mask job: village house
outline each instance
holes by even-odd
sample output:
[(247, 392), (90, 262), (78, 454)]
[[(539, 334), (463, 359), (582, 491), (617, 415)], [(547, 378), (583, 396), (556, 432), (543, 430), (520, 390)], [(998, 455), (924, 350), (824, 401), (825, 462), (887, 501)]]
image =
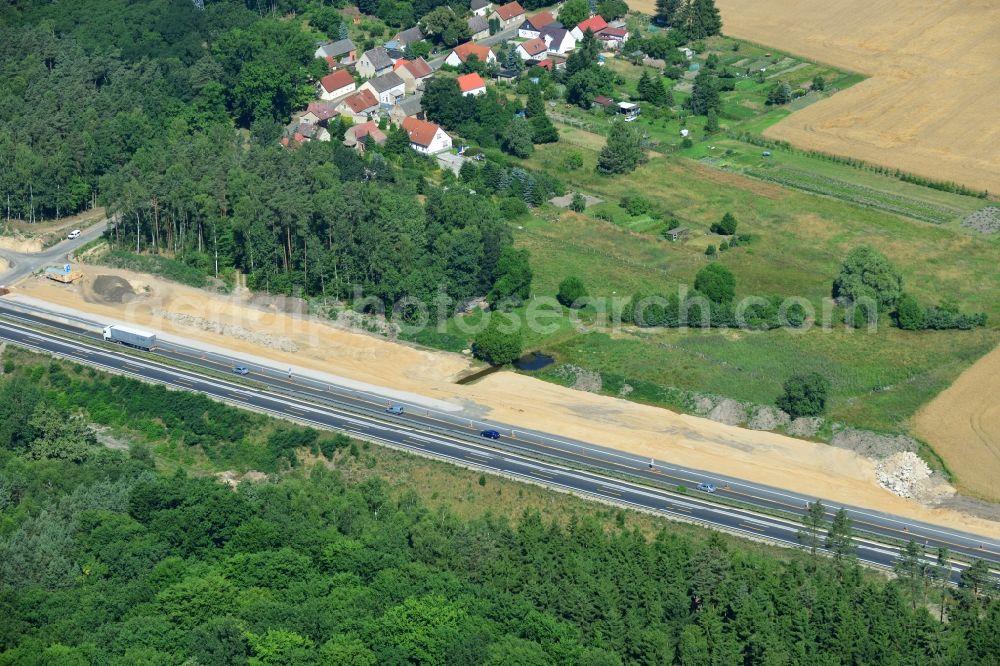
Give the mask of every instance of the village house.
[(411, 94), (418, 90), (422, 90), (425, 83), (433, 74), (433, 71), (428, 63), (422, 58), (418, 58), (414, 60), (398, 60), (394, 66), (394, 70), (399, 77), (404, 80), (406, 94)]
[(425, 117), (421, 102), (423, 93), (419, 93), (399, 99), (390, 112), (389, 119), (392, 124), (398, 126), (402, 125), (403, 120), (408, 117), (414, 117), (423, 120)]
[(466, 62), (472, 56), (476, 56), (480, 62), (487, 63), (496, 62), (496, 56), (489, 47), (471, 42), (467, 42), (456, 47), (448, 56), (445, 61), (446, 64), (457, 67)]
[(334, 100), (354, 92), (356, 88), (356, 83), (352, 75), (345, 69), (339, 69), (323, 77), (319, 82), (319, 95), (322, 100)]
[(578, 42), (583, 39), (584, 34), (589, 28), (595, 35), (608, 27), (607, 23), (600, 15), (595, 15), (580, 23), (571, 30), (572, 35)]
[(364, 53), (358, 60), (356, 66), (356, 70), (362, 77), (369, 78), (373, 78), (392, 71), (393, 64), (393, 60), (386, 48), (382, 47), (376, 47)]
[(515, 1), (496, 8), (492, 13), (489, 18), (498, 20), (500, 22), (501, 30), (506, 30), (518, 26), (523, 22), (525, 15), (525, 11), (519, 3)]
[(309, 103), (306, 111), (300, 118), (300, 123), (326, 125), (330, 119), (335, 118), (338, 114), (336, 110), (336, 104), (323, 101), (314, 101)]
[(462, 96), (476, 96), (486, 94), (486, 90), (485, 83), (478, 73), (474, 72), (457, 77), (457, 80)]
[(557, 22), (550, 12), (542, 12), (531, 17), (527, 17), (518, 29), (518, 37), (526, 39), (530, 39), (538, 37), (541, 30), (547, 26)]
[(467, 23), (471, 40), (477, 40), (483, 39), (489, 36), (489, 24), (486, 17), (478, 15), (473, 15), (467, 19)]
[(401, 31), (385, 44), (386, 50), (405, 50), (411, 44), (424, 40), (425, 36), (422, 32), (419, 27), (415, 26), (405, 30)]
[(339, 114), (351, 119), (355, 123), (363, 122), (367, 121), (370, 117), (378, 112), (379, 108), (379, 102), (376, 96), (368, 89), (363, 89), (358, 92), (342, 100), (336, 109)]
[(577, 47), (577, 41), (573, 36), (571, 32), (560, 26), (551, 25), (542, 29), (539, 36), (545, 43), (548, 52), (552, 54), (565, 55)]
[(330, 69), (334, 69), (338, 64), (350, 64), (355, 62), (357, 58), (357, 52), (356, 47), (350, 39), (344, 39), (320, 45), (314, 53), (315, 57), (326, 60)]
[(521, 60), (526, 61), (533, 59), (538, 59), (543, 57), (547, 50), (545, 42), (539, 38), (535, 38), (521, 43), (516, 46), (516, 51)]
[(432, 155), (452, 149), (452, 139), (439, 125), (412, 117), (407, 117), (402, 121), (402, 126), (409, 136), (411, 148), (421, 154)]
[(378, 127), (377, 123), (368, 120), (367, 122), (352, 126), (346, 130), (343, 143), (347, 146), (357, 148), (359, 152), (363, 152), (366, 141), (369, 137), (377, 145), (384, 145), (387, 139), (386, 134)]
[(364, 82), (359, 90), (370, 90), (375, 96), (381, 105), (390, 106), (394, 105), (398, 99), (405, 95), (405, 81), (396, 73), (391, 71)]
[(606, 48), (615, 50), (620, 49), (629, 36), (628, 29), (609, 27), (596, 34), (597, 39), (604, 44)]
[(485, 18), (489, 15), (493, 7), (493, 3), (486, 0), (471, 0), (470, 5), (470, 10), (473, 15), (480, 16)]

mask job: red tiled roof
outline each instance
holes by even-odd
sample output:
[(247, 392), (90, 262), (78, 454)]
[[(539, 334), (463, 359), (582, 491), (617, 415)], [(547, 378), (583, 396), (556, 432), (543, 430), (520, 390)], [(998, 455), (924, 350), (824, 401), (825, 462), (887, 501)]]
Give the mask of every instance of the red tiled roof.
[(422, 78), (431, 75), (433, 71), (427, 62), (422, 57), (415, 60), (408, 60), (402, 59), (396, 62), (394, 69), (405, 68), (415, 78)]
[(600, 15), (596, 15), (578, 24), (577, 28), (584, 34), (588, 28), (595, 33), (596, 33), (608, 27), (607, 23)]
[(601, 95), (596, 97), (593, 101), (593, 103), (602, 106), (606, 106), (610, 105), (614, 103), (612, 99), (611, 99), (606, 96)]
[(527, 22), (534, 28), (538, 30), (554, 22), (556, 20), (550, 12), (541, 12), (533, 16), (527, 18)]
[(353, 131), (355, 137), (360, 143), (366, 136), (371, 135), (373, 140), (379, 144), (384, 143), (387, 137), (379, 128), (377, 124), (373, 121), (370, 121), (354, 126)]
[(370, 90), (366, 88), (355, 94), (343, 100), (353, 112), (357, 113), (378, 105), (378, 100)]
[(525, 10), (523, 8), (518, 2), (514, 1), (501, 6), (495, 10), (499, 16), (503, 21), (507, 21), (517, 16), (524, 14)]
[(484, 81), (478, 73), (471, 73), (460, 76), (457, 79), (460, 89), (463, 93), (472, 91), (484, 87), (485, 85)]
[(310, 102), (307, 108), (307, 113), (310, 112), (314, 114), (320, 121), (327, 120), (337, 115), (335, 108), (328, 103), (313, 101), (315, 102)]
[(324, 77), (320, 80), (320, 84), (326, 92), (332, 92), (354, 83), (354, 79), (348, 71), (341, 69), (333, 72)]
[(334, 70), (337, 66), (337, 62), (333, 56), (325, 56), (325, 60), (327, 63), (330, 70)]
[(624, 39), (628, 35), (628, 31), (626, 29), (609, 27), (602, 30), (598, 36), (601, 38), (607, 38), (611, 37), (613, 38)]
[(406, 117), (402, 123), (402, 127), (407, 133), (411, 142), (423, 146), (429, 146), (440, 127), (436, 124), (431, 122), (420, 120), (414, 117)]
[(547, 70), (552, 72), (553, 67), (553, 63), (551, 59), (546, 58), (536, 63), (536, 66)]
[(471, 42), (467, 42), (458, 46), (454, 50), (455, 53), (464, 64), (471, 55), (476, 55), (480, 62), (486, 63), (490, 52), (489, 47)]
[(535, 56), (544, 53), (547, 49), (545, 42), (540, 38), (534, 38), (520, 44), (520, 47), (530, 56)]

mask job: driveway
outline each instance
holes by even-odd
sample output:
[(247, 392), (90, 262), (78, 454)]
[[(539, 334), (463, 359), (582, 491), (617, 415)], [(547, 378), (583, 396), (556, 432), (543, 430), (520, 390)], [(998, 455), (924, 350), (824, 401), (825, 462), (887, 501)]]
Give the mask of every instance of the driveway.
[(48, 266), (66, 263), (68, 255), (83, 245), (101, 236), (107, 228), (107, 220), (102, 220), (84, 230), (79, 238), (72, 240), (63, 240), (55, 245), (36, 253), (22, 253), (0, 249), (0, 257), (4, 258), (9, 265), (7, 270), (0, 274), (0, 286), (10, 286), (18, 282), (31, 274)]

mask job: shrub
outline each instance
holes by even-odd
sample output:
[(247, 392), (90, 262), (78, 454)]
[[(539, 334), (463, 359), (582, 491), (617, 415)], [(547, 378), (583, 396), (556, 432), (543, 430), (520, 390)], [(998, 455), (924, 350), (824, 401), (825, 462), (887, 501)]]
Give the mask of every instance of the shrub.
[(794, 375), (784, 382), (782, 395), (776, 400), (776, 405), (794, 418), (805, 416), (817, 416), (825, 410), (829, 387), (829, 382), (820, 374), (814, 372)]
[(583, 165), (583, 158), (580, 152), (571, 152), (565, 156), (563, 163), (563, 167), (568, 170), (575, 170), (581, 168)]
[(586, 298), (588, 294), (586, 289), (581, 280), (573, 275), (564, 279), (559, 285), (557, 296), (557, 300), (563, 305), (567, 307), (578, 308), (584, 305), (582, 299)]
[(717, 262), (713, 262), (704, 267), (697, 273), (694, 284), (694, 288), (715, 303), (730, 303), (735, 296), (735, 277), (725, 266)]
[(710, 257), (714, 257), (717, 253), (717, 248), (713, 243), (707, 246), (705, 251), (705, 255)]
[(896, 320), (898, 327), (905, 330), (921, 330), (925, 328), (927, 319), (926, 311), (920, 303), (914, 298), (908, 294), (903, 293), (897, 301)]
[(881, 309), (892, 309), (902, 292), (902, 277), (883, 254), (868, 246), (859, 246), (851, 251), (844, 260), (839, 274), (833, 284), (832, 294), (834, 298), (841, 298), (855, 303), (862, 302), (874, 303)]
[(512, 362), (521, 355), (522, 347), (522, 339), (520, 330), (509, 332), (501, 330), (497, 317), (494, 315), (486, 328), (476, 336), (473, 343), (472, 350), (475, 356), (495, 366), (505, 365)]
[(572, 211), (580, 213), (584, 212), (586, 208), (586, 201), (584, 197), (579, 193), (575, 193), (570, 203), (569, 207)]
[(717, 234), (730, 236), (735, 234), (737, 222), (734, 216), (730, 213), (726, 212), (721, 220), (711, 226), (711, 231)]
[(622, 198), (620, 205), (632, 216), (639, 216), (647, 214), (651, 212), (652, 206), (651, 202), (647, 199), (641, 196), (627, 196)]

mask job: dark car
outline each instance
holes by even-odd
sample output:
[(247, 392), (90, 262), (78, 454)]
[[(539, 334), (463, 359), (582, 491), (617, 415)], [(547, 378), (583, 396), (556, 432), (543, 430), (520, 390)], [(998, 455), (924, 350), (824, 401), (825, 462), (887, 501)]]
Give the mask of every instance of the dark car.
[(698, 483), (697, 490), (709, 493), (713, 493), (717, 490), (714, 485), (709, 483)]
[(486, 438), (497, 440), (500, 438), (500, 434), (497, 430), (488, 429), (480, 432), (480, 436)]
[(249, 369), (245, 366), (235, 366), (233, 369), (233, 373), (239, 375), (249, 375)]

